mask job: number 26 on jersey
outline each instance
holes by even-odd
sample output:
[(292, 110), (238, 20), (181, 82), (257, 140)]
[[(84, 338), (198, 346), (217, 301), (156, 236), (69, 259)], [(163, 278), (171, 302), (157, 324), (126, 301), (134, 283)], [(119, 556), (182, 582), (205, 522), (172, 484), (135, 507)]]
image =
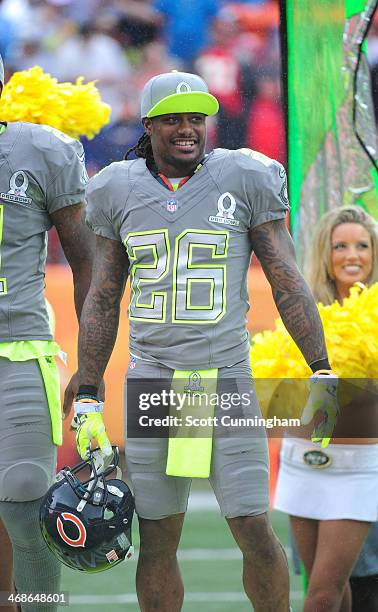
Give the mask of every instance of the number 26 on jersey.
[[(165, 323), (167, 318), (167, 291), (159, 290), (159, 284), (169, 273), (171, 276), (168, 290), (172, 292), (172, 322), (178, 324), (215, 324), (224, 316), (226, 309), (226, 264), (229, 236), (227, 231), (185, 230), (176, 238), (172, 254), (167, 228), (151, 231), (129, 233), (124, 241), (131, 266), (131, 296), (129, 310), (129, 320)], [(171, 256), (173, 260), (172, 272), (169, 272)]]

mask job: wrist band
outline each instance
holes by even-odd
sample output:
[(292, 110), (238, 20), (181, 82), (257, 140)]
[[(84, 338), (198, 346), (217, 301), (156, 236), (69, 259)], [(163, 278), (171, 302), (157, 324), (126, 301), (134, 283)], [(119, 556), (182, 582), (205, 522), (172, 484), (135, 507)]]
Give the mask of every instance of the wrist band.
[(100, 401), (93, 402), (93, 401), (86, 402), (84, 401), (74, 401), (74, 413), (77, 414), (99, 413), (103, 413), (103, 407), (104, 403)]
[(90, 385), (80, 385), (78, 391), (78, 395), (86, 395), (93, 396), (97, 397), (98, 389), (98, 387)]
[(309, 364), (309, 366), (314, 374), (321, 370), (325, 370), (330, 371), (332, 370), (329, 362), (328, 358), (324, 358), (315, 361)]
[(98, 402), (99, 400), (99, 398), (95, 395), (84, 393), (78, 393), (75, 398), (75, 401), (81, 401), (90, 403), (91, 402)]

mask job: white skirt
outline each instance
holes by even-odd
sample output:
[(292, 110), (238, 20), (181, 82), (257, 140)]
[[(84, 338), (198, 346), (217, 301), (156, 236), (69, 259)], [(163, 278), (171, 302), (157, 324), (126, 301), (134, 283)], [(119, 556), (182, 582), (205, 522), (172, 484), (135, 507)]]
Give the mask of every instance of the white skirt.
[(291, 438), (283, 440), (280, 457), (280, 466), (274, 503), (274, 508), (290, 515), (319, 520), (328, 520), (347, 519), (373, 522), (378, 519), (378, 444), (360, 445), (346, 445), (330, 444), (325, 450), (307, 440)]

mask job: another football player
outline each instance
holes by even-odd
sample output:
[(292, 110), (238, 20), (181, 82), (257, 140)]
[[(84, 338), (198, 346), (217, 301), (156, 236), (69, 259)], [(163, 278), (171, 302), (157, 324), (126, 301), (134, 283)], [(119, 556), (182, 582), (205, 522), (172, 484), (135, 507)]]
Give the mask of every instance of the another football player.
[[(268, 457), (266, 436), (241, 426), (219, 428), (213, 419), (213, 430), (196, 444), (147, 432), (143, 435), (132, 427), (137, 409), (134, 383), (140, 383), (139, 398), (156, 389), (156, 380), (175, 391), (183, 379), (187, 398), (193, 390), (216, 389), (219, 396), (234, 394), (237, 398), (232, 412), (237, 415), (259, 415), (249, 364), (249, 339), (245, 324), (248, 307), (247, 274), (253, 250), (259, 258), (283, 321), (314, 372), (329, 367), (323, 331), (315, 302), (296, 265), (293, 246), (285, 221), (288, 206), (285, 171), (280, 164), (254, 151), (216, 149), (205, 155), (207, 117), (216, 114), (219, 105), (200, 76), (175, 71), (152, 78), (142, 91), (141, 112), (145, 133), (133, 149), (138, 159), (111, 164), (91, 180), (87, 191), (87, 221), (96, 234), (96, 253), (92, 283), (83, 310), (79, 340), (79, 396), (96, 401), (97, 391), (113, 347), (118, 325), (120, 302), (128, 274), (131, 282), (131, 297), (129, 309), (131, 362), (127, 376), (126, 417), (128, 421), (126, 460), (133, 486), (140, 529), (140, 551), (137, 573), (137, 589), (140, 606), (145, 612), (157, 610), (181, 611), (184, 592), (176, 557), (192, 477), (208, 475), (217, 500), (243, 556), (243, 585), (256, 612), (287, 612), (289, 608), (289, 584), (286, 557), (270, 525), (268, 514)], [(221, 419), (223, 406), (218, 403), (213, 414)], [(248, 392), (245, 404), (240, 399), (242, 389)], [(72, 398), (72, 387), (65, 408), (68, 412)]]
[[(55, 476), (56, 450), (62, 439), (59, 380), (55, 357), (59, 350), (51, 335), (44, 295), (44, 275), (47, 231), (54, 225), (57, 230), (63, 249), (73, 273), (76, 311), (79, 317), (90, 280), (93, 251), (92, 234), (83, 222), (84, 191), (87, 180), (82, 144), (55, 129), (29, 123), (0, 123), (0, 393), (1, 417), (0, 440), (0, 517), (13, 545), (14, 578), (18, 594), (23, 595), (59, 592), (61, 563), (51, 554), (42, 537), (39, 525), (40, 500), (45, 495)], [(57, 604), (34, 602), (32, 596), (21, 606), (24, 611), (57, 609)], [(4, 69), (0, 58), (0, 95), (4, 85)], [(9, 571), (12, 558), (11, 549), (6, 563)], [(9, 583), (7, 590), (13, 590)]]

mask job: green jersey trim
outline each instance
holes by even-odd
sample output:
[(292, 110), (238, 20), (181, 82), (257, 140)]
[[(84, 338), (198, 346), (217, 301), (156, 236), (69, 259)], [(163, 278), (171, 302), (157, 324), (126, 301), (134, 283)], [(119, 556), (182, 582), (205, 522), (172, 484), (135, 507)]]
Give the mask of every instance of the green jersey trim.
[(61, 404), (60, 399), (60, 379), (58, 367), (54, 356), (50, 356), (41, 356), (37, 358), (45, 389), (50, 415), (52, 431), (52, 440), (55, 445), (62, 445), (63, 441)]
[(58, 368), (54, 357), (60, 352), (60, 346), (54, 341), (43, 341), (35, 340), (33, 341), (24, 341), (4, 342), (0, 343), (0, 357), (9, 359), (11, 361), (18, 362), (36, 359), (38, 362), (45, 389), (50, 415), (52, 431), (52, 440), (55, 445), (62, 445), (63, 440), (62, 433), (62, 422), (60, 396), (60, 380)]
[(38, 359), (45, 356), (53, 356), (59, 354), (60, 350), (59, 346), (55, 341), (41, 340), (30, 340), (26, 341), (0, 342), (0, 357), (6, 358), (12, 361), (25, 361), (33, 359)]

